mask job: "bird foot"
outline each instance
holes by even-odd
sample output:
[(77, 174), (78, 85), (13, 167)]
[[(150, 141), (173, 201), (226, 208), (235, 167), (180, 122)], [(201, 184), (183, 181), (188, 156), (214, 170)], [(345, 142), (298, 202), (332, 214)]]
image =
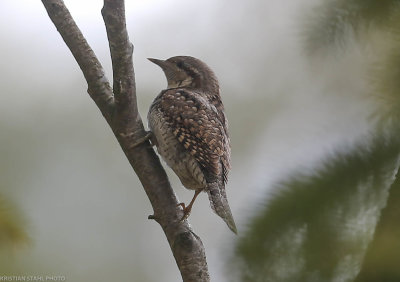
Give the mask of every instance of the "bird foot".
[(181, 206), (183, 208), (183, 212), (184, 214), (180, 221), (187, 219), (191, 212), (192, 207), (197, 197), (203, 190), (204, 189), (199, 189), (194, 191), (196, 192), (195, 193), (191, 201), (187, 207), (184, 203), (180, 203), (176, 206)]
[(192, 206), (190, 205), (186, 207), (185, 203), (179, 203), (176, 207), (181, 206), (183, 210), (183, 214), (184, 213), (181, 219), (180, 220), (181, 222), (188, 218), (191, 212)]
[(153, 133), (151, 131), (147, 131), (145, 135), (144, 136), (137, 139), (135, 141), (129, 148), (132, 149), (137, 147), (147, 141), (150, 140), (152, 146), (156, 145), (155, 139)]

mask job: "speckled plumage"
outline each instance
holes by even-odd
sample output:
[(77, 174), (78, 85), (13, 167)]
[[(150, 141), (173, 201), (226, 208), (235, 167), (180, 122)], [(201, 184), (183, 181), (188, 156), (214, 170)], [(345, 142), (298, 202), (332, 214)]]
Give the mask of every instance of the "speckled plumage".
[(236, 228), (225, 193), (225, 186), (230, 168), (230, 145), (223, 105), (220, 98), (218, 82), (213, 72), (201, 61), (192, 57), (181, 56), (163, 60), (149, 59), (160, 66), (166, 75), (168, 82), (168, 88), (160, 93), (155, 99), (150, 107), (148, 115), (149, 126), (156, 140), (157, 150), (162, 157), (178, 176), (185, 187), (196, 191), (204, 191), (208, 193), (211, 206), (216, 213), (222, 217), (232, 231), (236, 233)]

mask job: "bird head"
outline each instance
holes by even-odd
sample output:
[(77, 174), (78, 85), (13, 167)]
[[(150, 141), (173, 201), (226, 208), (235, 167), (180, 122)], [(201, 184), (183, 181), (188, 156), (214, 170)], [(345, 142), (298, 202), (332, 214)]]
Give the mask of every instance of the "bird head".
[(212, 70), (204, 63), (198, 59), (188, 56), (177, 56), (164, 60), (149, 58), (147, 59), (161, 67), (165, 74), (168, 84), (168, 88), (183, 88), (196, 89), (211, 93), (215, 95), (215, 94), (219, 93), (219, 87), (217, 79)]

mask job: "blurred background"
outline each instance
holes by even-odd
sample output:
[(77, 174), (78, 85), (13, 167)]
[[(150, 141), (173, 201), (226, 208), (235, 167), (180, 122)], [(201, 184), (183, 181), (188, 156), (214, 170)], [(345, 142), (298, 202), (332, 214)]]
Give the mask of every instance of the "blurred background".
[[(400, 228), (400, 185), (395, 180), (399, 158), (398, 128), (400, 57), (400, 13), (398, 1), (334, 0), (250, 1), (206, 0), (200, 2), (179, 0), (126, 0), (128, 29), (135, 48), (134, 57), (139, 108), (144, 121), (152, 99), (167, 85), (160, 68), (147, 61), (147, 57), (164, 59), (177, 55), (190, 55), (204, 60), (218, 75), (229, 122), (232, 142), (233, 166), (227, 188), (230, 203), (240, 234), (236, 237), (211, 210), (205, 193), (197, 200), (190, 218), (194, 231), (201, 237), (205, 246), (212, 281), (400, 281)], [(162, 230), (155, 222), (146, 219), (152, 211), (149, 201), (108, 126), (86, 92), (87, 85), (78, 66), (53, 25), (40, 1), (21, 0), (0, 2), (1, 65), (0, 124), (0, 275), (63, 275), (69, 281), (180, 281), (180, 275)], [(105, 68), (110, 80), (112, 75), (106, 34), (100, 11), (103, 4), (101, 0), (65, 0), (66, 5)], [(179, 199), (189, 202), (193, 194), (185, 189), (170, 169), (166, 168)]]

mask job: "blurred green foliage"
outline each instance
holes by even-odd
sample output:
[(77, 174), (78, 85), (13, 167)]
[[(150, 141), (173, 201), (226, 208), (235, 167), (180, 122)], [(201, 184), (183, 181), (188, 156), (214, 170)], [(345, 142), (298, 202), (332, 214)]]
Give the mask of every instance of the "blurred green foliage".
[(5, 199), (5, 197), (0, 194), (0, 253), (2, 249), (3, 250), (17, 247), (29, 243), (30, 239), (27, 232), (27, 223), (21, 214), (14, 205), (10, 201)]
[(370, 136), (345, 150), (339, 150), (326, 159), (311, 173), (290, 175), (278, 185), (264, 207), (248, 224), (247, 230), (237, 245), (233, 265), (238, 266), (242, 281), (288, 281), (309, 282), (348, 281), (367, 282), (371, 281), (390, 282), (400, 281), (400, 181), (394, 178), (399, 168), (400, 146), (400, 95), (400, 2), (392, 0), (377, 1), (369, 0), (337, 0), (326, 2), (315, 10), (305, 29), (305, 50), (311, 58), (318, 51), (323, 54), (328, 54), (333, 51), (337, 56), (346, 51), (348, 37), (354, 39), (358, 44), (374, 49), (375, 55), (369, 68), (368, 84), (370, 93), (366, 93), (373, 100), (377, 110), (371, 120), (378, 121)]
[(384, 207), (389, 189), (398, 165), (400, 146), (398, 138), (384, 138), (376, 137), (370, 145), (362, 145), (346, 153), (341, 153), (328, 160), (312, 175), (298, 175), (281, 184), (264, 209), (249, 223), (248, 230), (237, 246), (236, 253), (240, 260), (241, 269), (243, 281), (336, 281), (340, 276), (348, 278), (340, 281), (349, 281), (357, 274), (362, 258), (371, 239), (380, 210)]
[(399, 222), (400, 216), (400, 181), (398, 176), (391, 188), (389, 198), (386, 206), (381, 215), (374, 237), (374, 239), (368, 249), (360, 272), (355, 282), (373, 282), (377, 281), (390, 282), (396, 282), (400, 280), (400, 269), (399, 265), (400, 259), (400, 226)]
[(345, 47), (345, 43), (346, 35), (350, 34), (355, 35), (360, 35), (371, 28), (390, 28), (390, 18), (397, 17), (398, 10), (400, 7), (400, 2), (396, 0), (382, 0), (378, 1), (372, 0), (331, 0), (317, 6), (314, 11), (310, 14), (304, 31), (306, 40), (306, 52), (312, 55), (315, 51), (328, 50), (337, 45)]

